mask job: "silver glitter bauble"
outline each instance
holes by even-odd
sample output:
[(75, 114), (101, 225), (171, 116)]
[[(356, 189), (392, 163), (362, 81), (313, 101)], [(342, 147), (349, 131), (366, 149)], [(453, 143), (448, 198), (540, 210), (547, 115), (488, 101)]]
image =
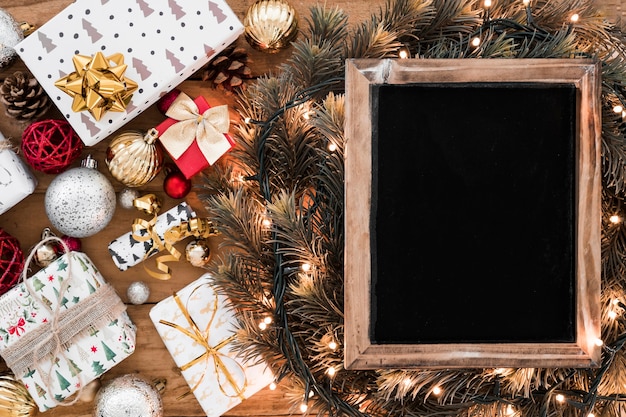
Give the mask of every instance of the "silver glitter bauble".
[(127, 290), (127, 295), (129, 302), (135, 305), (139, 305), (145, 303), (148, 299), (150, 294), (150, 290), (148, 286), (145, 282), (137, 281), (130, 284)]
[(121, 207), (125, 209), (134, 209), (134, 200), (140, 197), (140, 193), (137, 189), (129, 188), (125, 188), (119, 192), (118, 197), (118, 201)]
[(161, 396), (159, 392), (151, 382), (135, 374), (126, 374), (115, 378), (104, 385), (98, 392), (95, 399), (94, 410), (93, 415), (99, 417), (159, 417), (163, 416), (163, 408)]
[(82, 161), (82, 166), (70, 169), (56, 176), (47, 188), (45, 195), (45, 208), (48, 218), (54, 227), (63, 234), (73, 237), (80, 238), (91, 236), (97, 233), (106, 227), (113, 217), (116, 206), (116, 195), (112, 185), (105, 175), (97, 171), (97, 162), (89, 157)]
[(17, 54), (14, 48), (17, 43), (24, 39), (24, 34), (18, 22), (4, 9), (0, 8), (0, 68), (7, 66), (15, 60), (17, 56)]

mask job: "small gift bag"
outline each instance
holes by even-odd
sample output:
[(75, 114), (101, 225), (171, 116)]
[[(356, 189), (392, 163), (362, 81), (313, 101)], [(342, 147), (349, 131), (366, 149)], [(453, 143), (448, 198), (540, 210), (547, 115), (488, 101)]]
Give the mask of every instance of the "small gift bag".
[(230, 125), (229, 113), (226, 105), (211, 107), (201, 95), (194, 100), (187, 95), (181, 92), (172, 103), (166, 112), (167, 119), (156, 127), (160, 141), (186, 178), (190, 178), (208, 166), (212, 165), (236, 144), (228, 133)]
[(266, 363), (261, 361), (252, 363), (243, 359), (232, 344), (236, 336), (236, 316), (226, 297), (215, 292), (211, 275), (206, 274), (174, 294), (158, 303), (151, 309), (150, 316), (160, 336), (205, 413), (207, 417), (218, 417), (270, 384), (275, 378)]
[(63, 240), (56, 237), (50, 237), (41, 241), (26, 260), (28, 266), (37, 248), (48, 241), (56, 241), (65, 247), (65, 253), (47, 266), (30, 277), (26, 278), (28, 267), (24, 268), (22, 279), (16, 286), (0, 297), (0, 355), (17, 378), (22, 381), (40, 410), (44, 411), (59, 405), (71, 405), (77, 400), (78, 395), (72, 400), (66, 400), (91, 381), (95, 379), (133, 353), (135, 347), (136, 329), (126, 312), (126, 307), (111, 285), (107, 283), (88, 257), (82, 252), (69, 251)]
[(18, 156), (13, 150), (11, 143), (0, 132), (0, 215), (4, 213), (21, 201), (34, 192), (37, 181), (27, 166)]

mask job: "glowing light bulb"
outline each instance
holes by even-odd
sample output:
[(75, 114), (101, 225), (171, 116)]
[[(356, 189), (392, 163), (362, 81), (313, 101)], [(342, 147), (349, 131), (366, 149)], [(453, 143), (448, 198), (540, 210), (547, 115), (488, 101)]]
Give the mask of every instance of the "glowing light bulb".
[(258, 325), (258, 327), (262, 330), (266, 330), (267, 326), (267, 323), (265, 321), (261, 321)]
[(616, 298), (612, 300), (612, 304), (615, 305), (619, 305), (620, 301), (620, 300)]
[(434, 395), (440, 395), (442, 391), (442, 390), (439, 386), (435, 386), (437, 387), (434, 387), (432, 391)]
[(274, 382), (273, 382), (269, 385), (269, 389), (271, 390), (275, 390), (277, 388), (277, 384)]
[(403, 382), (405, 386), (409, 386), (412, 385), (412, 382), (410, 378), (408, 377), (406, 378), (405, 378)]
[(523, 0), (523, 4), (526, 6), (528, 6), (530, 2), (530, 0)]
[(332, 350), (334, 351), (337, 347), (337, 343), (334, 341), (332, 341), (328, 343), (328, 347)]
[(570, 21), (573, 23), (574, 23), (578, 22), (579, 18), (579, 15), (578, 14), (574, 14), (570, 17)]
[(609, 219), (611, 223), (616, 224), (621, 222), (621, 220), (620, 216), (616, 215), (611, 215)]
[(330, 142), (328, 146), (328, 150), (332, 152), (336, 151), (337, 147), (336, 143)]
[(615, 311), (611, 310), (608, 314), (609, 318), (614, 320), (617, 316), (617, 313)]
[(299, 408), (302, 413), (305, 413), (308, 409), (308, 405), (306, 403), (302, 403)]
[(481, 44), (480, 38), (476, 37), (474, 38), (473, 38), (471, 42), (472, 46), (477, 47)]
[(513, 405), (512, 404), (508, 404), (505, 412), (507, 416), (514, 416), (516, 413), (516, 411)]
[(590, 413), (587, 414), (587, 417), (595, 417), (595, 414), (590, 412)]
[(565, 396), (562, 394), (557, 394), (555, 398), (558, 402), (562, 402), (561, 403), (565, 401)]
[(484, 7), (487, 8), (491, 7), (492, 3), (492, 1), (490, 0), (485, 0), (484, 3)]
[(623, 109), (624, 108), (620, 105), (617, 105), (613, 107), (613, 111), (616, 113), (622, 113)]
[(326, 372), (330, 377), (331, 375), (331, 377), (335, 375), (336, 371), (337, 370), (333, 367), (329, 367)]
[(398, 53), (399, 58), (402, 59), (407, 59), (409, 56), (409, 54), (407, 50), (403, 48), (401, 48)]
[(301, 266), (302, 271), (306, 272), (310, 271), (311, 267), (312, 266), (308, 263), (303, 263)]
[(267, 218), (266, 218), (262, 220), (262, 224), (263, 228), (268, 229), (271, 227), (271, 220)]
[(595, 345), (598, 346), (603, 346), (603, 342), (602, 339), (598, 338), (596, 338), (594, 342)]
[(245, 117), (244, 119), (244, 123), (248, 124), (250, 123), (252, 119), (249, 117)]

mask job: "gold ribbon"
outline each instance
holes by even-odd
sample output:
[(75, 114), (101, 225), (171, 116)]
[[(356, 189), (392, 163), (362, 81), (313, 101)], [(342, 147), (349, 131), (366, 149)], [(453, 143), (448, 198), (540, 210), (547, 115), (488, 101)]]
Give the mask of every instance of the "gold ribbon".
[(132, 226), (132, 238), (140, 242), (152, 241), (152, 245), (146, 252), (144, 260), (148, 258), (153, 251), (160, 252), (166, 250), (168, 254), (157, 257), (156, 262), (156, 267), (161, 273), (150, 270), (144, 263), (144, 267), (147, 273), (154, 278), (161, 280), (167, 280), (171, 278), (171, 268), (165, 263), (170, 262), (175, 262), (180, 259), (181, 253), (173, 246), (178, 242), (188, 237), (193, 236), (200, 238), (205, 238), (218, 235), (219, 231), (215, 228), (210, 220), (203, 218), (193, 218), (169, 229), (164, 233), (163, 240), (158, 234), (154, 228), (158, 218), (158, 213), (161, 206), (160, 202), (154, 194), (149, 194), (134, 200), (133, 204), (139, 209), (153, 216), (151, 220), (135, 219)]
[(167, 110), (166, 116), (178, 121), (162, 133), (160, 137), (161, 141), (173, 158), (178, 159), (192, 144), (195, 139), (205, 159), (211, 163), (223, 154), (224, 142), (230, 144), (224, 135), (229, 132), (230, 122), (227, 104), (209, 108), (201, 114), (197, 105), (189, 96), (181, 92)]
[[(205, 369), (200, 378), (189, 391), (194, 392), (201, 384), (206, 374), (206, 370), (209, 366), (210, 361), (212, 361), (220, 390), (225, 396), (233, 398), (238, 396), (241, 400), (245, 399), (244, 393), (247, 385), (245, 370), (239, 362), (223, 353), (219, 351), (237, 337), (234, 334), (222, 340), (214, 346), (209, 345), (209, 333), (213, 322), (216, 316), (218, 308), (218, 295), (213, 291), (212, 313), (204, 330), (202, 332), (191, 316), (187, 308), (182, 302), (177, 293), (172, 294), (175, 302), (185, 318), (188, 325), (189, 329), (177, 324), (164, 320), (159, 320), (159, 323), (169, 326), (179, 331), (190, 338), (201, 346), (205, 350), (200, 355), (180, 367), (182, 372), (201, 362), (205, 363)], [(240, 387), (233, 375), (225, 364), (225, 360), (235, 364), (237, 370), (241, 371), (243, 378), (243, 382)], [(228, 393), (224, 386), (226, 382), (231, 386), (235, 393), (234, 395)], [(193, 290), (188, 299), (189, 300), (195, 291), (203, 285), (200, 285)]]
[(130, 101), (132, 94), (137, 90), (138, 86), (136, 82), (124, 77), (124, 73), (127, 68), (122, 54), (118, 53), (106, 57), (102, 52), (97, 52), (94, 56), (76, 55), (72, 58), (75, 71), (55, 82), (55, 86), (73, 98), (72, 111), (77, 112), (88, 110), (96, 120), (100, 120), (107, 111), (123, 112)]

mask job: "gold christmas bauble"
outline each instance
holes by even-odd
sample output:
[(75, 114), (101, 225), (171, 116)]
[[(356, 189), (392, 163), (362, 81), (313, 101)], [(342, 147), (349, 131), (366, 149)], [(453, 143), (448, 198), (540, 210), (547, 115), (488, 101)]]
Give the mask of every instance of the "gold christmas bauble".
[(196, 267), (201, 267), (205, 266), (209, 263), (210, 259), (210, 250), (208, 242), (206, 239), (198, 239), (190, 242), (186, 247), (186, 258), (190, 263), (192, 265)]
[(290, 4), (282, 0), (258, 0), (250, 6), (244, 18), (245, 39), (251, 46), (260, 51), (270, 53), (275, 53), (289, 46), (292, 41), (297, 37), (298, 31), (298, 20), (296, 11)]
[(148, 183), (159, 173), (163, 166), (163, 151), (159, 143), (156, 142), (157, 136), (155, 129), (151, 129), (148, 133), (143, 133), (139, 131), (127, 131), (120, 134), (113, 139), (108, 147), (105, 161), (112, 176), (121, 183), (129, 187), (139, 187)]
[(38, 408), (35, 402), (22, 382), (17, 379), (11, 371), (5, 371), (0, 374), (0, 416), (7, 417), (30, 417), (38, 414)]

